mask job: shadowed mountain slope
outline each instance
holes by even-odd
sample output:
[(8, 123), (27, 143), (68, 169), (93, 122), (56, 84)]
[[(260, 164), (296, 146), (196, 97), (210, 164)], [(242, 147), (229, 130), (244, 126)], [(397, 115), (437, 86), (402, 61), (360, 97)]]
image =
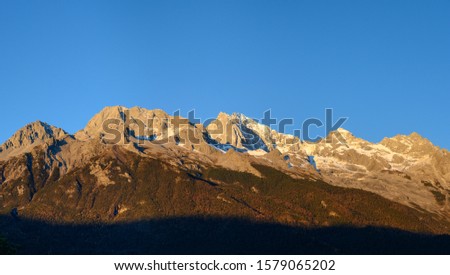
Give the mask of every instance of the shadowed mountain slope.
[(145, 254), (176, 255), (193, 254), (200, 255), (211, 254), (225, 255), (229, 254), (248, 255), (262, 254), (273, 255), (319, 255), (348, 254), (365, 255), (380, 254), (384, 255), (409, 254), (433, 255), (450, 254), (450, 236), (435, 236), (390, 229), (373, 227), (359, 228), (346, 227), (304, 228), (273, 223), (249, 221), (245, 219), (219, 218), (185, 217), (149, 220), (126, 223), (78, 225), (59, 225), (25, 219), (16, 220), (9, 217), (0, 217), (0, 226), (19, 254), (69, 254), (82, 255), (91, 254), (122, 255)]

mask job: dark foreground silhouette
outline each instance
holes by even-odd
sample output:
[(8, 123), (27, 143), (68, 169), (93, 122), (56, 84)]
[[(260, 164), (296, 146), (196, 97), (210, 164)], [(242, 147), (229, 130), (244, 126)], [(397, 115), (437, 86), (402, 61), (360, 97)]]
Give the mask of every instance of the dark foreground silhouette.
[(450, 236), (431, 236), (384, 228), (361, 228), (339, 227), (308, 229), (270, 223), (254, 222), (246, 220), (222, 218), (198, 218), (194, 217), (172, 218), (107, 225), (54, 225), (42, 222), (3, 216), (0, 220), (0, 233), (15, 247), (16, 253), (21, 254), (182, 254), (450, 254)]

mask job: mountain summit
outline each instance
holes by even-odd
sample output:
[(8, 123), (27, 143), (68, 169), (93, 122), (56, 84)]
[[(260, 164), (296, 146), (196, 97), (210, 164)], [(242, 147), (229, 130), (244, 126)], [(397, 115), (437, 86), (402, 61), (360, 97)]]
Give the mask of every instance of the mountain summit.
[(192, 123), (185, 118), (168, 115), (165, 111), (115, 106), (105, 108), (91, 119), (84, 128), (72, 136), (59, 128), (37, 121), (22, 128), (0, 147), (0, 214), (56, 222), (128, 222), (148, 219), (187, 216), (204, 216), (244, 218), (256, 221), (266, 221), (299, 226), (329, 226), (336, 225), (389, 227), (416, 232), (450, 233), (450, 154), (416, 133), (384, 139), (381, 143), (371, 143), (342, 128), (337, 131), (345, 140), (323, 139), (316, 143), (306, 143), (293, 136), (280, 133), (240, 113), (229, 114), (221, 113), (207, 126)]
[(35, 147), (41, 145), (50, 145), (54, 144), (57, 140), (61, 140), (68, 136), (68, 135), (65, 131), (61, 129), (40, 121), (36, 121), (25, 126), (19, 130), (0, 147), (0, 159), (5, 159), (9, 157), (15, 156), (29, 151)]

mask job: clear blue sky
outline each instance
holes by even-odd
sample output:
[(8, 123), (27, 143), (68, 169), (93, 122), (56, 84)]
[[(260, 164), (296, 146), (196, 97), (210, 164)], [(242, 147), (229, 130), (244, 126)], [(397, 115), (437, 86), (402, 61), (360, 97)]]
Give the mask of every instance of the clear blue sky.
[(82, 128), (93, 115), (107, 105), (141, 106), (147, 108), (162, 108), (171, 113), (180, 108), (183, 115), (193, 108), (201, 118), (215, 117), (219, 111), (244, 113), (257, 118), (270, 107), (276, 117), (293, 117), (299, 125), (307, 117), (323, 118), (325, 107), (335, 108), (335, 116), (346, 116), (350, 119), (344, 126), (356, 135), (372, 141), (379, 141), (384, 137), (416, 131), (440, 146), (450, 149), (450, 1), (429, 0), (382, 1), (319, 1), (264, 1), (260, 0), (188, 1), (98, 1), (94, 0), (46, 1), (0, 0), (0, 90), (2, 114), (0, 143), (27, 123), (39, 119), (63, 128), (72, 133)]

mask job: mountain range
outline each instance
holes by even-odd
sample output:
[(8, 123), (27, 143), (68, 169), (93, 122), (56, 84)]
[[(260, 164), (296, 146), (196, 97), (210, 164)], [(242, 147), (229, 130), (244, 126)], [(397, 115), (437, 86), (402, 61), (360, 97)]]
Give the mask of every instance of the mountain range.
[[(34, 222), (59, 225), (109, 225), (166, 219), (192, 218), (220, 220), (217, 230), (223, 233), (223, 218), (307, 229), (351, 227), (356, 228), (379, 228), (402, 231), (408, 234), (443, 235), (450, 234), (450, 152), (433, 145), (430, 141), (416, 133), (386, 138), (377, 144), (366, 141), (341, 128), (316, 143), (305, 142), (294, 136), (280, 133), (240, 113), (229, 114), (221, 113), (209, 125), (195, 124), (184, 118), (170, 115), (161, 110), (149, 110), (138, 107), (130, 108), (116, 106), (105, 108), (91, 119), (83, 129), (72, 135), (60, 128), (38, 121), (29, 124), (18, 131), (0, 147), (0, 214), (4, 218), (0, 225), (6, 237), (32, 253), (52, 253), (34, 243), (26, 249), (30, 232), (15, 223)], [(348, 251), (331, 241), (320, 240), (326, 252), (341, 253)]]

